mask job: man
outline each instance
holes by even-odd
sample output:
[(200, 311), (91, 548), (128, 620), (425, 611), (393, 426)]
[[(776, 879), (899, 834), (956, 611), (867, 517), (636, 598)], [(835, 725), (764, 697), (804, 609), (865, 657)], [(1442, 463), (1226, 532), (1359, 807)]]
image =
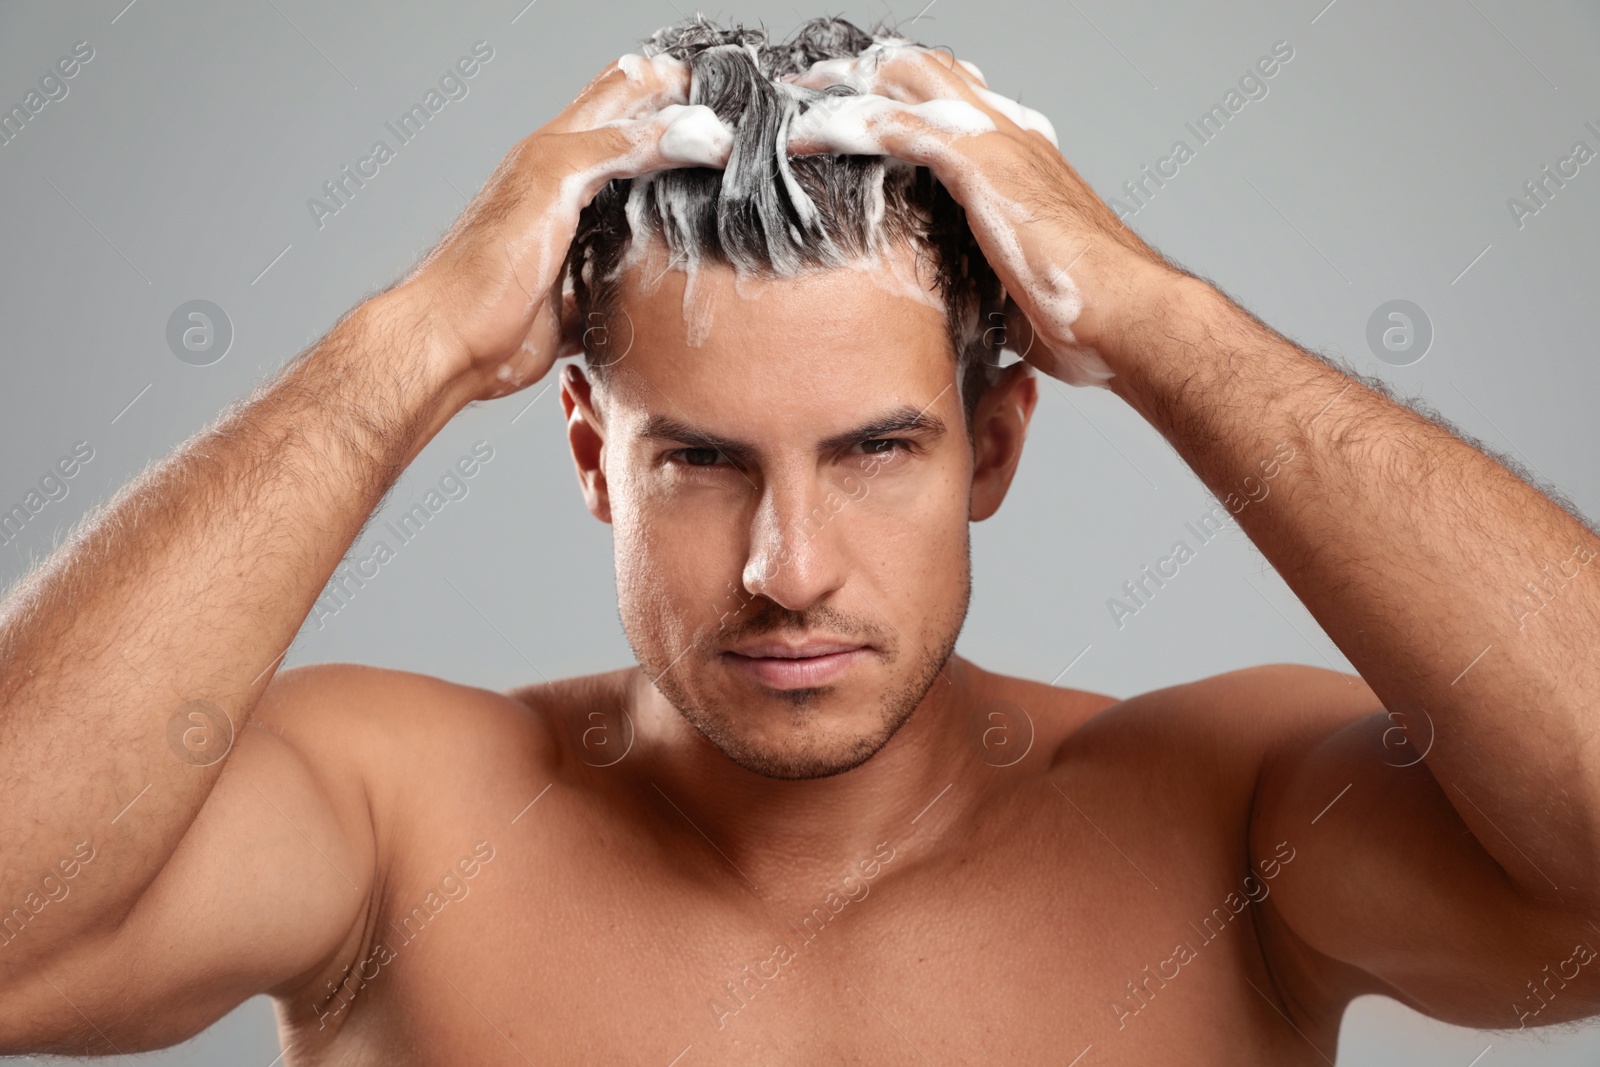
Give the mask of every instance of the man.
[[(0, 621), (6, 863), (1, 878), (0, 1049), (126, 1052), (178, 1042), (262, 990), (276, 996), (287, 1063), (1331, 1063), (1343, 1006), (1370, 991), (1468, 1026), (1541, 1025), (1600, 1012), (1597, 828), (1595, 533), (1475, 447), (1288, 342), (1128, 232), (1060, 155), (1043, 120), (989, 93), (977, 69), (939, 53), (821, 19), (785, 45), (695, 22), (608, 68), (562, 115), (518, 144), (440, 246), (404, 281), (357, 308), (268, 385), (122, 491), (7, 598)], [(1032, 369), (1116, 392), (1163, 434), (1225, 504), (1361, 673), (1261, 666), (1123, 700), (991, 674), (951, 653), (968, 601), (967, 524), (996, 512), (1017, 466), (1037, 389)], [(275, 670), (325, 582), (401, 470), (462, 406), (524, 388), (582, 347), (560, 378), (572, 454), (588, 508), (615, 529), (619, 604), (638, 668), (499, 693), (346, 664)], [(1002, 342), (1027, 360), (1001, 367)]]

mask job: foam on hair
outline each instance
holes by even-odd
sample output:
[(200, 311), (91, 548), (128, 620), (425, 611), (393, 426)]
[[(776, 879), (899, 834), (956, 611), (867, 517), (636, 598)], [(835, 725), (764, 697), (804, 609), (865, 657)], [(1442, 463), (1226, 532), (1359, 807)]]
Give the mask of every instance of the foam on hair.
[[(854, 58), (876, 47), (912, 44), (880, 23), (871, 34), (838, 17), (806, 21), (787, 41), (773, 43), (763, 28), (722, 27), (699, 16), (659, 30), (642, 42), (645, 56), (670, 55), (691, 67), (690, 103), (708, 105), (734, 134), (733, 150), (725, 169), (681, 168), (610, 182), (582, 212), (566, 265), (582, 321), (615, 312), (622, 270), (640, 262), (652, 239), (665, 243), (672, 265), (690, 273), (684, 307), (691, 345), (710, 327), (702, 309), (691, 309), (695, 273), (707, 262), (731, 266), (738, 277), (791, 277), (814, 270), (863, 269), (871, 279), (940, 307), (946, 316), (952, 349), (963, 370), (961, 384), (969, 415), (977, 397), (992, 379), (998, 355), (988, 341), (988, 312), (1000, 310), (1003, 289), (968, 228), (964, 210), (927, 169), (885, 156), (847, 155), (788, 156), (787, 131), (796, 116), (857, 91), (845, 85), (813, 90), (779, 80), (824, 60)], [(908, 245), (936, 280), (931, 289), (896, 265), (895, 248)], [(600, 372), (611, 360), (603, 349), (610, 331), (586, 331), (584, 344), (591, 367)]]

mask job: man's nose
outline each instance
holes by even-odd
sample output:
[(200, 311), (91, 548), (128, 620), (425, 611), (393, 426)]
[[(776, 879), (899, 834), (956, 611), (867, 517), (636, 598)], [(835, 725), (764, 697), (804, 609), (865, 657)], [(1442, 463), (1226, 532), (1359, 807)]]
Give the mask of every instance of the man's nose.
[(741, 578), (746, 589), (792, 611), (804, 610), (838, 589), (847, 581), (846, 564), (836, 523), (847, 500), (811, 478), (793, 477), (767, 480), (752, 522), (750, 552)]

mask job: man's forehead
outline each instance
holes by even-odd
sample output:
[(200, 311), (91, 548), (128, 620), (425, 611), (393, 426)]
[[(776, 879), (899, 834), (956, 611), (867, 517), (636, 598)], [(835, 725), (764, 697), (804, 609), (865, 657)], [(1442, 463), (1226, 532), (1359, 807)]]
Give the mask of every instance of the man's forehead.
[(664, 254), (642, 259), (625, 268), (619, 281), (616, 317), (630, 333), (627, 354), (607, 370), (608, 393), (631, 413), (628, 420), (641, 429), (650, 418), (739, 427), (797, 419), (824, 434), (908, 408), (920, 412), (954, 383), (955, 363), (942, 302), (915, 273), (915, 259), (906, 253), (895, 261), (816, 271), (792, 278), (739, 277), (729, 265), (703, 263), (689, 269), (667, 263)]
[(618, 281), (618, 308), (638, 325), (641, 340), (681, 340), (686, 347), (697, 348), (714, 341), (785, 340), (793, 347), (843, 347), (861, 340), (901, 336), (910, 341), (944, 334), (946, 317), (942, 297), (927, 256), (918, 256), (907, 242), (896, 242), (870, 257), (857, 258), (837, 268), (815, 268), (793, 277), (766, 277), (740, 273), (727, 264), (705, 259), (695, 262), (671, 256), (659, 237), (630, 251)]

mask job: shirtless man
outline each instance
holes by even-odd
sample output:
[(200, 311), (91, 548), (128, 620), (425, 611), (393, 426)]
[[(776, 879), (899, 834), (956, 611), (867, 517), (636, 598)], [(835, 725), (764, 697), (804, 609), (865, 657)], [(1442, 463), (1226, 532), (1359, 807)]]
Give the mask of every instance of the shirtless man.
[[(894, 41), (866, 57), (807, 67), (795, 91), (838, 82), (872, 94), (794, 118), (788, 152), (889, 155), (928, 168), (967, 210), (972, 233), (1008, 293), (1007, 343), (1025, 354), (973, 397), (956, 371), (943, 309), (844, 268), (759, 280), (704, 262), (693, 278), (712, 318), (684, 315), (687, 275), (647, 256), (622, 272), (632, 346), (605, 375), (560, 280), (582, 208), (612, 179), (734, 163), (729, 131), (691, 100), (690, 62), (632, 57), (608, 68), (562, 115), (518, 144), (442, 244), (401, 283), (360, 305), (262, 389), (124, 489), (7, 597), (0, 620), (0, 804), (7, 826), (0, 882), (0, 1051), (129, 1052), (177, 1043), (263, 990), (276, 997), (286, 1064), (1331, 1063), (1342, 1009), (1359, 993), (1382, 992), (1440, 1019), (1490, 1028), (1548, 1024), (1600, 1011), (1600, 853), (1596, 537), (1586, 524), (1473, 446), (1298, 348), (1123, 229), (1029, 114), (989, 94), (976, 67)], [(967, 525), (1000, 507), (1036, 400), (1035, 371), (1112, 389), (1164, 435), (1227, 507), (1361, 673), (1264, 665), (1122, 700), (989, 673), (951, 653), (968, 600)], [(590, 363), (560, 376), (572, 454), (589, 510), (614, 526), (620, 611), (640, 667), (500, 693), (350, 664), (275, 669), (337, 564), (399, 473), (456, 411), (538, 381), (582, 342)]]

